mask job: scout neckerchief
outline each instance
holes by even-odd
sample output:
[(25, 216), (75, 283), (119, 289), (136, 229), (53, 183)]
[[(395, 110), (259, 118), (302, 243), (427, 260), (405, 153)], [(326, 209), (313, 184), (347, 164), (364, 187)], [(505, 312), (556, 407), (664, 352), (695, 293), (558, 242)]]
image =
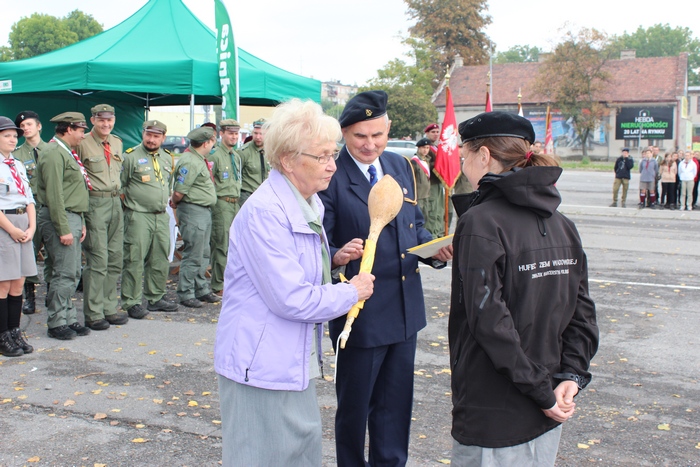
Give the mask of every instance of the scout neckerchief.
[(74, 149), (69, 149), (60, 139), (56, 138), (52, 138), (49, 142), (55, 142), (61, 146), (62, 148), (71, 153), (74, 159), (78, 164), (79, 166), (88, 190), (92, 191), (93, 189), (92, 185), (86, 170), (82, 162)]
[(104, 148), (104, 155), (108, 166), (110, 166), (111, 162), (110, 156), (111, 154), (111, 150), (110, 143), (107, 141), (103, 141), (102, 144)]
[(162, 186), (164, 183), (160, 166), (156, 156), (158, 154), (154, 152), (155, 153), (149, 153), (153, 158), (153, 166), (155, 175), (157, 180), (161, 182)]
[(15, 165), (15, 161), (10, 153), (10, 156), (6, 158), (3, 162), (8, 165), (11, 173), (12, 178), (13, 178), (18, 191), (22, 196), (26, 196), (26, 192), (22, 181), (16, 169)]

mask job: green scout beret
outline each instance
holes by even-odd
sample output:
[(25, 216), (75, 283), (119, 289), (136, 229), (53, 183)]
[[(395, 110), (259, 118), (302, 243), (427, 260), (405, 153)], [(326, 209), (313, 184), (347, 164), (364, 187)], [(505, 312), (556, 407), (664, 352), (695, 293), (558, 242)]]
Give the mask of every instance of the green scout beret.
[(79, 127), (87, 129), (88, 127), (86, 123), (86, 120), (83, 114), (79, 112), (64, 112), (52, 118), (50, 121), (54, 123), (68, 123), (75, 127)]
[(99, 104), (91, 108), (92, 116), (97, 117), (108, 118), (114, 116), (115, 110), (113, 106), (106, 104)]
[(188, 139), (195, 142), (205, 142), (211, 139), (215, 134), (215, 130), (210, 127), (201, 126), (201, 127), (195, 129), (189, 132), (187, 136)]
[(221, 131), (226, 131), (227, 129), (238, 130), (240, 129), (240, 125), (239, 122), (234, 119), (224, 119), (219, 123), (219, 127)]
[(157, 120), (148, 120), (143, 123), (143, 130), (147, 132), (165, 134), (167, 131), (167, 126), (163, 123)]

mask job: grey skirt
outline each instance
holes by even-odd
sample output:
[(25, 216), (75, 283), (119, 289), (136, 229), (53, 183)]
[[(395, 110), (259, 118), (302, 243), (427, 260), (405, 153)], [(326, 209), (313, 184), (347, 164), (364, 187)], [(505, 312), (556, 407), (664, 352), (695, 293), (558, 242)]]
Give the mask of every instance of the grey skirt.
[[(0, 260), (2, 264), (0, 268), (0, 281), (8, 281), (36, 275), (37, 270), (32, 240), (25, 243), (15, 242), (7, 231), (0, 227)], [(11, 223), (16, 227), (25, 231), (28, 227), (28, 215), (26, 214), (7, 214), (6, 216)]]
[(299, 467), (307, 467), (320, 466), (322, 462), (322, 429), (320, 412), (316, 395), (316, 380), (311, 380), (307, 389), (303, 391), (284, 391), (268, 390), (237, 383), (219, 375), (220, 404), (222, 420), (223, 467), (268, 467), (272, 466)]

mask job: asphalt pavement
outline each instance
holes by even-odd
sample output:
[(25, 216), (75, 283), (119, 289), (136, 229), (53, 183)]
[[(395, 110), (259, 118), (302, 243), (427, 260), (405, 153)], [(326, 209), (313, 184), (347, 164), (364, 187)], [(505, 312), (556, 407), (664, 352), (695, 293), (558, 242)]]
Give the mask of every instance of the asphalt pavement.
[[(626, 209), (609, 207), (612, 174), (566, 170), (558, 184), (563, 200), (560, 210), (577, 223), (589, 260), (590, 290), (597, 305), (601, 344), (592, 366), (594, 380), (577, 399), (577, 415), (564, 424), (557, 465), (690, 466), (700, 465), (700, 424), (698, 394), (700, 344), (698, 304), (700, 297), (699, 256), (700, 212), (636, 209), (636, 189), (631, 187)], [(38, 291), (39, 313), (21, 319), (35, 353), (17, 358), (0, 358), (0, 466), (220, 466), (221, 436), (217, 385), (213, 365), (213, 346), (219, 306), (210, 305), (198, 310), (181, 309), (174, 313), (151, 313), (147, 318), (69, 341), (58, 341), (47, 337), (43, 286)], [(422, 267), (428, 327), (419, 334), (415, 373), (415, 398), (409, 466), (448, 465), (450, 461), (450, 380), (447, 344), (450, 269), (440, 271)], [(332, 380), (319, 380), (318, 389), (324, 432), (324, 465), (335, 465), (333, 425), (335, 398)], [(325, 340), (326, 370), (333, 364), (329, 340)], [(169, 283), (168, 298), (175, 299), (175, 282)], [(82, 310), (82, 296), (76, 295), (76, 307)], [(634, 177), (630, 186), (638, 186)]]

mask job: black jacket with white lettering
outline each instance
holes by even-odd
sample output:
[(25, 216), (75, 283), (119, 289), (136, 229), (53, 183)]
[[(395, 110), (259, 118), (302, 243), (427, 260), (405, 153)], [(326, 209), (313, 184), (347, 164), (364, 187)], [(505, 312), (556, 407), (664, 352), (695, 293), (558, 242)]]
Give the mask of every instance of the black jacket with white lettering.
[(455, 206), (460, 216), (455, 233), (449, 339), (452, 376), (453, 420), (452, 436), (461, 444), (495, 448), (512, 446), (529, 441), (556, 427), (558, 423), (545, 416), (542, 411), (555, 405), (553, 373), (574, 373), (590, 380), (589, 364), (599, 345), (595, 306), (588, 293), (587, 262), (575, 224), (556, 210), (562, 199), (554, 185), (562, 172), (559, 167), (527, 167), (499, 175), (487, 174), (480, 182), (478, 192), (453, 197)]

